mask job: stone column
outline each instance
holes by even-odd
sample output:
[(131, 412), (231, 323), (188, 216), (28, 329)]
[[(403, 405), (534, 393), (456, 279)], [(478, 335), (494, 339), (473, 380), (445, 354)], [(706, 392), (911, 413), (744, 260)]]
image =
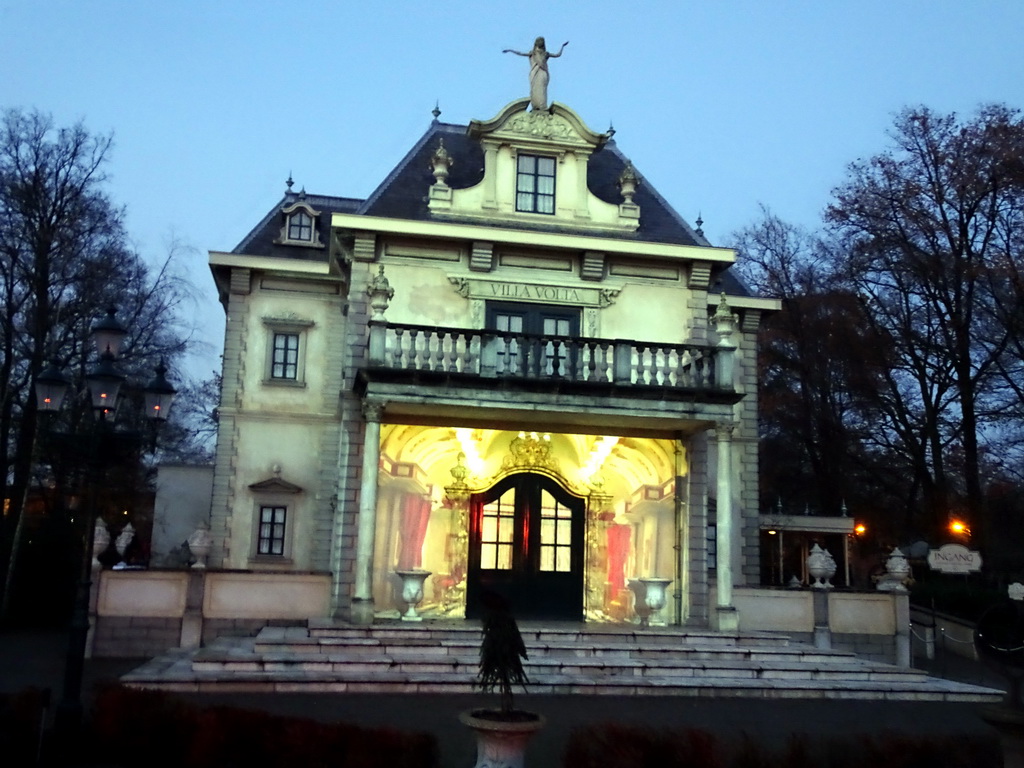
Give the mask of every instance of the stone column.
[(363, 402), (363, 414), (366, 422), (364, 431), (363, 454), (356, 543), (356, 558), (352, 616), (353, 621), (360, 624), (372, 624), (374, 613), (372, 589), (374, 544), (375, 540), (381, 422), (383, 403)]
[(732, 437), (735, 427), (734, 422), (719, 422), (715, 427), (717, 443), (717, 487), (716, 532), (717, 556), (716, 568), (717, 584), (717, 602), (716, 606), (717, 628), (721, 631), (736, 631), (738, 627), (738, 614), (733, 603), (732, 549), (734, 521), (732, 498)]
[(674, 442), (674, 470), (675, 474), (674, 489), (674, 543), (676, 576), (675, 591), (675, 625), (683, 625), (689, 609), (686, 598), (690, 588), (688, 568), (688, 516), (686, 491), (687, 456), (685, 445), (679, 437)]

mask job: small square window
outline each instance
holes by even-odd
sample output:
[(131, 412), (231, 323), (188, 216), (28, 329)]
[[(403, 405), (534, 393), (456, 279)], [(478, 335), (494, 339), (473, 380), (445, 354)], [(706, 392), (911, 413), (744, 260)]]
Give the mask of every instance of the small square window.
[(259, 513), (259, 524), (257, 546), (257, 554), (270, 556), (281, 557), (285, 556), (285, 538), (287, 518), (287, 506), (261, 506)]
[(555, 158), (526, 155), (519, 155), (517, 162), (516, 191), (516, 210), (520, 212), (555, 214)]
[(299, 349), (300, 337), (298, 333), (277, 332), (273, 333), (271, 368), (271, 379), (294, 381), (298, 380)]
[(300, 210), (290, 215), (288, 219), (288, 239), (299, 241), (311, 241), (313, 237), (313, 219), (305, 212)]

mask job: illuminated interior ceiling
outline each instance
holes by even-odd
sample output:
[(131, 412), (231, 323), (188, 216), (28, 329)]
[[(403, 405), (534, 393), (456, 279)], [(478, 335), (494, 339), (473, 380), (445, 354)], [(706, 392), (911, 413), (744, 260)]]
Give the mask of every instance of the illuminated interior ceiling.
[[(645, 438), (621, 438), (579, 434), (539, 433), (538, 438), (549, 441), (562, 475), (578, 486), (586, 484), (585, 468), (593, 470), (596, 461), (606, 454), (591, 482), (598, 476), (604, 480), (604, 492), (623, 499), (642, 485), (659, 485), (674, 476), (674, 454), (672, 440)], [(456, 465), (460, 453), (465, 454), (473, 486), (485, 487), (487, 480), (500, 472), (503, 459), (508, 455), (510, 442), (519, 434), (513, 431), (400, 425), (384, 425), (382, 429), (381, 452), (396, 462), (416, 464), (423, 470), (431, 484), (442, 487), (452, 482), (451, 468)]]

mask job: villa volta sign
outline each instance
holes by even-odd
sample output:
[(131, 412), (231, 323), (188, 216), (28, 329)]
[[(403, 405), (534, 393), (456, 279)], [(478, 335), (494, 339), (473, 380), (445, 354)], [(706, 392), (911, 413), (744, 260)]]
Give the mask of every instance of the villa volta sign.
[(928, 564), (932, 569), (945, 573), (966, 573), (980, 571), (982, 563), (980, 552), (970, 550), (959, 544), (946, 544), (939, 548), (930, 550), (928, 557)]

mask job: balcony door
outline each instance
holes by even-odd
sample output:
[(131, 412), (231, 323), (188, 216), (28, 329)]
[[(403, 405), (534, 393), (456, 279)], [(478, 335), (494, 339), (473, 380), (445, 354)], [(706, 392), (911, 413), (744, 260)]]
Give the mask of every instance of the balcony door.
[(569, 492), (551, 477), (534, 473), (520, 473), (504, 478), (488, 490), (471, 496), (466, 603), (466, 618), (478, 618), (481, 614), (481, 594), (488, 590), (496, 592), (508, 600), (517, 619), (580, 620), (583, 616), (583, 585), (585, 500)]
[(497, 373), (519, 375), (568, 376), (569, 368), (574, 362), (567, 346), (558, 340), (579, 337), (579, 311), (574, 309), (539, 305), (494, 302), (487, 305), (487, 329), (509, 334), (533, 337), (533, 343), (506, 336), (497, 353)]

